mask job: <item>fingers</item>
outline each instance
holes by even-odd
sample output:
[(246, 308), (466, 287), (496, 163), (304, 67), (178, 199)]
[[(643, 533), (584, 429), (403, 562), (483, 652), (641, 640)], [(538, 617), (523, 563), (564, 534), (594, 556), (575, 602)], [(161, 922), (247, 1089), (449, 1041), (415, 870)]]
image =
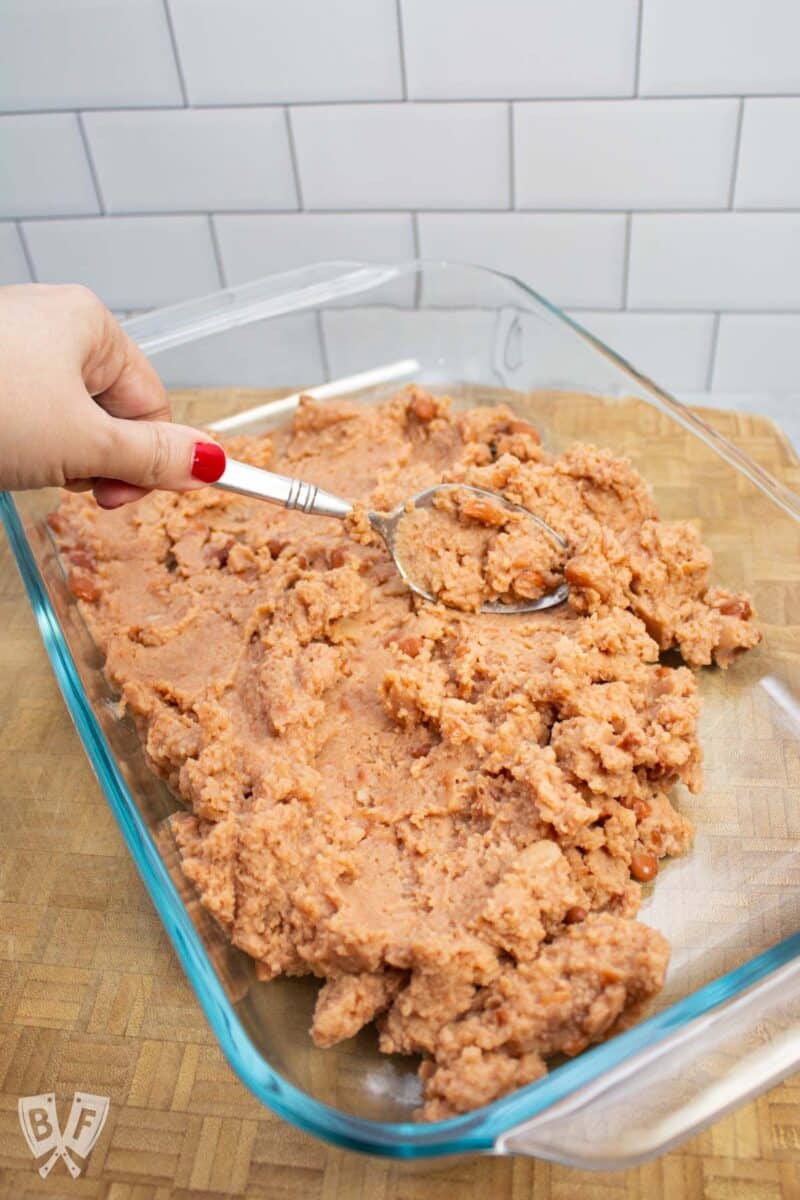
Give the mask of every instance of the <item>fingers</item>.
[(138, 420), (170, 420), (170, 411), (168, 397), (155, 368), (123, 330), (108, 310), (104, 308), (100, 330), (83, 369), (84, 382), (87, 389), (101, 407), (112, 416)]
[(117, 479), (99, 478), (93, 481), (93, 490), (96, 501), (101, 508), (112, 509), (142, 498), (149, 493), (150, 489), (127, 483)]
[(68, 479), (63, 485), (65, 489), (73, 493), (82, 493), (92, 490), (96, 501), (101, 508), (112, 509), (142, 498), (149, 493), (150, 489), (127, 483), (120, 480), (101, 477), (93, 479)]
[[(215, 481), (224, 470), (225, 458), (222, 449), (187, 427), (169, 425), (170, 411), (167, 394), (155, 369), (108, 311), (104, 309), (102, 333), (84, 367), (84, 383), (96, 402), (113, 420), (110, 442), (112, 455), (108, 468), (92, 481), (95, 498), (101, 507), (114, 508), (139, 499), (155, 487), (180, 490)], [(202, 466), (198, 475), (197, 458)]]
[[(162, 488), (183, 491), (217, 481), (225, 469), (225, 453), (220, 446), (195, 429), (165, 421), (103, 418), (92, 458), (92, 474), (96, 479), (95, 492), (101, 502), (123, 503), (138, 496), (142, 489)], [(119, 484), (136, 486), (137, 494), (117, 488)]]
[(149, 493), (150, 489), (141, 487), (118, 480), (100, 477), (95, 479), (69, 479), (65, 481), (64, 485), (65, 490), (75, 493), (83, 493), (92, 490), (99, 506), (108, 509), (112, 509), (141, 498)]
[[(97, 297), (82, 286), (29, 285), (0, 291), (0, 486), (10, 489), (67, 484), (74, 492), (96, 486), (102, 500), (115, 503), (142, 494), (98, 480), (121, 480), (135, 488), (192, 486), (191, 465), (194, 442), (209, 440), (194, 432), (127, 434), (122, 430), (156, 422), (168, 430), (170, 417), (168, 398), (155, 370)], [(123, 462), (114, 461), (117, 449)]]
[[(162, 427), (171, 417), (167, 394), (154, 367), (106, 309), (102, 337), (92, 357), (85, 366), (84, 379), (87, 389), (103, 410), (115, 420), (113, 476), (100, 476), (92, 481), (96, 501), (102, 507), (111, 509), (140, 499), (156, 486), (180, 490), (213, 481), (224, 471), (224, 453), (213, 443), (208, 443), (212, 456), (211, 479), (197, 479), (192, 470), (197, 446), (204, 444), (200, 435), (182, 426)], [(150, 426), (135, 430), (119, 427), (130, 421), (148, 422)]]

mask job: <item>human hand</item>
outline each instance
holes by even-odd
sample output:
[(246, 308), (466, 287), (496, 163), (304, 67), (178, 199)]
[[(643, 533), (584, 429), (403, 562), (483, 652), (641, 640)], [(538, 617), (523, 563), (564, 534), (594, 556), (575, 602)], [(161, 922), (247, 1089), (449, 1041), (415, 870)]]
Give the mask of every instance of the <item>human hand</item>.
[(92, 489), (98, 503), (107, 509), (138, 499), (154, 487), (182, 491), (216, 481), (225, 469), (225, 451), (200, 431), (171, 422), (168, 397), (154, 368), (92, 291), (79, 286), (22, 285), (0, 289), (0, 487), (12, 490), (62, 484), (74, 492)]

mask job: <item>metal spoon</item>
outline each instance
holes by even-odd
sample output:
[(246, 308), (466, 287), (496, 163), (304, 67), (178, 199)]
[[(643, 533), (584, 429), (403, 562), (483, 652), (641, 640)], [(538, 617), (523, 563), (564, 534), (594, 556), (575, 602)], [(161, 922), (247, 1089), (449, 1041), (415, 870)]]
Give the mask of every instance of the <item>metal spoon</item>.
[[(274, 473), (228, 458), (224, 473), (214, 486), (229, 491), (270, 502), (291, 510), (296, 509), (308, 514), (344, 519), (354, 510), (352, 504), (308, 482)], [(522, 514), (549, 536), (561, 550), (566, 551), (569, 546), (562, 536), (535, 514), (494, 492), (464, 484), (439, 484), (419, 492), (387, 513), (368, 511), (367, 516), (371, 526), (384, 542), (402, 578), (413, 592), (432, 603), (439, 599), (414, 580), (396, 554), (396, 534), (401, 521), (409, 513), (409, 508), (430, 508), (439, 493), (455, 490), (489, 498), (511, 512)], [(564, 602), (569, 594), (565, 582), (552, 591), (536, 599), (509, 603), (490, 601), (483, 604), (480, 611), (511, 614), (544, 610)]]

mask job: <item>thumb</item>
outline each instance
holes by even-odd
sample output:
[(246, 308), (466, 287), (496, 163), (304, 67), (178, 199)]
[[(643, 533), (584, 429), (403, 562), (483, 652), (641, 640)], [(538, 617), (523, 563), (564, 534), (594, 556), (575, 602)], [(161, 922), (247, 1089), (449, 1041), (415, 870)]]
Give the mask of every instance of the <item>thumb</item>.
[(166, 421), (108, 418), (107, 434), (92, 462), (92, 475), (121, 481), (143, 489), (160, 488), (181, 491), (216, 482), (224, 472), (226, 460), (224, 450), (206, 435), (190, 427)]

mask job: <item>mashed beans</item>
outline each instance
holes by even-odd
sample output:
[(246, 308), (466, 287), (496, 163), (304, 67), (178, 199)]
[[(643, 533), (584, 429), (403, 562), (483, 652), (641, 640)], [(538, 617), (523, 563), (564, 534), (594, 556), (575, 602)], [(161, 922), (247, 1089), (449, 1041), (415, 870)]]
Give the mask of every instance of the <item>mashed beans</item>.
[[(592, 446), (576, 445), (557, 458), (543, 451), (536, 433), (502, 406), (454, 413), (447, 401), (412, 387), (379, 407), (302, 402), (292, 422), (269, 436), (229, 442), (236, 457), (310, 480), (372, 508), (389, 509), (411, 493), (443, 480), (475, 484), (531, 509), (567, 539), (568, 552), (556, 562), (551, 544), (519, 545), (519, 532), (472, 516), (480, 562), (452, 555), (430, 530), (424, 534), (439, 557), (437, 593), (460, 606), (431, 605), (412, 596), (359, 513), (347, 524), (287, 512), (210, 488), (182, 495), (157, 493), (116, 512), (102, 512), (86, 496), (66, 494), (50, 522), (87, 621), (106, 658), (106, 671), (138, 723), (150, 763), (186, 805), (172, 820), (187, 876), (234, 944), (254, 957), (259, 978), (311, 973), (323, 980), (311, 1033), (318, 1045), (332, 1045), (375, 1019), (386, 1053), (420, 1054), (427, 1120), (467, 1111), (543, 1074), (550, 1056), (576, 1053), (630, 1019), (662, 985), (669, 953), (663, 936), (635, 920), (643, 883), (654, 879), (660, 858), (685, 852), (693, 831), (669, 800), (674, 783), (701, 788), (697, 683), (691, 667), (728, 663), (759, 640), (749, 600), (710, 584), (711, 557), (688, 522), (660, 522), (647, 488), (630, 464)], [(538, 615), (494, 616), (472, 612), (486, 585), (499, 595), (528, 595), (562, 573), (570, 587), (569, 603)], [(666, 667), (658, 654), (677, 648), (688, 666)]]

